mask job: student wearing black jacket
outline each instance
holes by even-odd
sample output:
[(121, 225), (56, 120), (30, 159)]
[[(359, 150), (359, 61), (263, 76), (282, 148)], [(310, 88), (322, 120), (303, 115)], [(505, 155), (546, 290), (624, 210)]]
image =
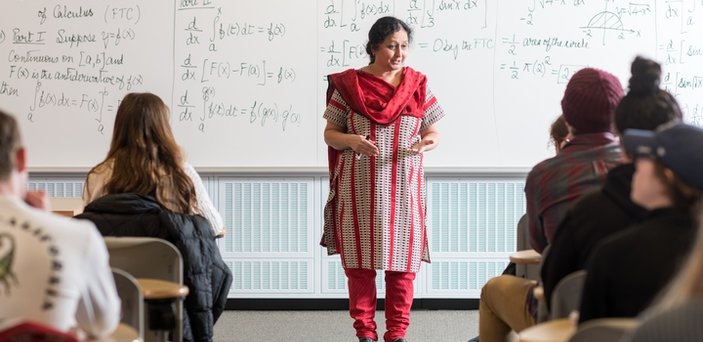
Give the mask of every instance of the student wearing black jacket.
[(599, 242), (611, 235), (624, 230), (632, 224), (638, 222), (644, 218), (647, 211), (630, 200), (630, 185), (634, 169), (632, 162), (615, 167), (608, 173), (606, 182), (601, 190), (588, 195), (581, 199), (567, 215), (556, 232), (548, 254), (543, 263), (541, 274), (545, 296), (548, 306), (551, 305), (551, 296), (554, 289), (560, 280), (571, 273), (585, 268), (586, 262), (594, 249)]
[(94, 223), (103, 236), (142, 236), (160, 238), (173, 243), (183, 256), (184, 283), (190, 289), (184, 303), (183, 341), (213, 341), (214, 325), (224, 309), (232, 280), (232, 273), (222, 259), (215, 241), (214, 232), (207, 219), (201, 216), (177, 213), (166, 209), (152, 197), (131, 193), (106, 195), (90, 203), (77, 218), (88, 219)]
[(627, 151), (635, 156), (636, 171), (633, 177), (631, 196), (634, 202), (649, 210), (648, 216), (643, 222), (607, 239), (597, 247), (587, 265), (587, 274), (580, 308), (580, 322), (603, 317), (634, 317), (646, 308), (677, 272), (692, 247), (696, 231), (691, 211), (703, 194), (703, 156), (699, 153), (703, 147), (703, 129), (685, 124), (677, 124), (661, 128), (657, 131), (627, 130), (624, 136), (624, 143)]

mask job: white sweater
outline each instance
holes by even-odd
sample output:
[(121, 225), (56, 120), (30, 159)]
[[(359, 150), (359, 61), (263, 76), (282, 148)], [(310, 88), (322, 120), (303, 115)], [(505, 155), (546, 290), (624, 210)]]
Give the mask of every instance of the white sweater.
[(108, 261), (108, 254), (102, 237), (91, 222), (66, 218), (32, 208), (14, 197), (0, 196), (0, 321), (8, 319), (37, 321), (66, 332), (77, 323), (79, 328), (92, 336), (103, 337), (112, 332), (119, 323), (121, 306)]

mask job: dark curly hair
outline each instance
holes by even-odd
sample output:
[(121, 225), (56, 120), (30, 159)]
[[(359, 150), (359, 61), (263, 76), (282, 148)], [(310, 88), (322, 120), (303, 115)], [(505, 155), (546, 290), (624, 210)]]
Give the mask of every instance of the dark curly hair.
[(377, 48), (388, 36), (403, 29), (407, 33), (409, 42), (412, 42), (412, 29), (403, 21), (391, 16), (387, 16), (378, 19), (371, 27), (368, 33), (368, 42), (366, 46), (366, 51), (370, 58), (370, 65), (375, 61), (375, 57), (373, 54), (373, 50)]

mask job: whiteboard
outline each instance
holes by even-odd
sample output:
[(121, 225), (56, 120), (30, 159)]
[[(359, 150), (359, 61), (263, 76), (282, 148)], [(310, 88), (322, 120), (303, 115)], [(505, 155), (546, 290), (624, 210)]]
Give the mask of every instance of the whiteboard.
[(663, 84), (681, 102), (688, 122), (700, 125), (703, 108), (703, 1), (539, 0), (307, 0), (217, 1), (213, 0), (141, 1), (35, 1), (7, 0), (0, 17), (0, 107), (18, 117), (29, 152), (29, 167), (42, 170), (87, 169), (103, 159), (109, 146), (115, 112), (121, 98), (130, 91), (158, 93), (171, 108), (171, 122), (178, 141), (192, 164), (201, 169), (278, 168), (322, 167), (326, 165), (326, 147), (322, 138), (326, 74), (364, 66), (368, 60), (364, 50), (368, 28), (379, 16), (394, 15), (407, 21), (416, 31), (407, 64), (428, 75), (429, 85), (447, 114), (438, 124), (442, 135), (440, 146), (425, 157), (427, 167), (458, 169), (485, 168), (497, 169), (528, 168), (554, 153), (548, 142), (548, 126), (560, 112), (560, 98), (571, 74), (586, 65), (612, 71), (626, 87), (631, 60), (638, 54), (661, 61), (665, 73)]

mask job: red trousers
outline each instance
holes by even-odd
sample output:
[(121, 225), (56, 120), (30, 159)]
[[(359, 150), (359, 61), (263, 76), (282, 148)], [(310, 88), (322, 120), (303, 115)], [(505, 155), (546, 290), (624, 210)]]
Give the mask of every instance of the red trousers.
[[(374, 318), (376, 310), (377, 296), (375, 280), (377, 271), (366, 269), (344, 269), (348, 280), (349, 298), (349, 308), (351, 317), (355, 320), (353, 326), (356, 330), (356, 337), (367, 337), (378, 340)], [(412, 272), (403, 272), (385, 271), (386, 294), (385, 301), (386, 332), (384, 336), (384, 342), (390, 342), (404, 337), (410, 322), (410, 311), (414, 295), (413, 281), (416, 275)]]

